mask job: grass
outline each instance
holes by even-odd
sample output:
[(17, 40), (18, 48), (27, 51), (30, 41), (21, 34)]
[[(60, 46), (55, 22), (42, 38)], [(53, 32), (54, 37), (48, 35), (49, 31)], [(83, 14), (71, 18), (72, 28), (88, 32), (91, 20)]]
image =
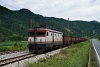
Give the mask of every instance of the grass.
[(97, 64), (96, 56), (93, 46), (91, 46), (91, 56), (90, 63), (90, 67), (98, 67)]
[(72, 45), (71, 46), (70, 48), (61, 50), (62, 51), (58, 54), (53, 56), (46, 59), (41, 59), (37, 62), (33, 63), (29, 63), (26, 67), (86, 67), (88, 63), (88, 52), (90, 45), (91, 41), (90, 40), (76, 44)]
[(15, 51), (27, 49), (27, 41), (20, 41), (16, 42), (14, 41), (10, 41), (8, 42), (0, 42), (0, 52), (6, 52), (11, 51)]

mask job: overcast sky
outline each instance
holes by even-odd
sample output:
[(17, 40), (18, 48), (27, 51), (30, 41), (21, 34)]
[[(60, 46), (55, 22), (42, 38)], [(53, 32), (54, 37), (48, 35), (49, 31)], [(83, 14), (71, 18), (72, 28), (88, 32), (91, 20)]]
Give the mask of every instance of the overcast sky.
[(0, 5), (4, 6), (12, 10), (18, 10), (22, 8), (26, 8), (30, 10), (34, 13), (44, 15), (42, 16), (53, 17), (62, 18), (67, 19), (69, 16), (70, 20), (82, 20), (87, 21), (96, 20), (100, 22), (100, 0), (0, 0)]

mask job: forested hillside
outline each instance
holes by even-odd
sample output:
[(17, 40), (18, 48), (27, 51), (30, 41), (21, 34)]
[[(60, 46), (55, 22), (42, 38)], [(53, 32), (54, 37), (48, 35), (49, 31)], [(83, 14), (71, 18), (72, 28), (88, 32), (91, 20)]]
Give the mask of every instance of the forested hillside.
[[(61, 18), (49, 17), (45, 17), (41, 15), (32, 13), (31, 11), (26, 9), (22, 9), (17, 11), (13, 11), (6, 8), (2, 6), (0, 6), (0, 41), (18, 40), (23, 40), (27, 39), (27, 31), (30, 27), (30, 19), (32, 19), (33, 27), (35, 26), (39, 26), (41, 24), (45, 24), (47, 28), (52, 28), (58, 30), (62, 32), (66, 35), (67, 35), (68, 27), (68, 20), (63, 19)], [(71, 30), (70, 35), (73, 36), (77, 36), (82, 37), (82, 31), (83, 33), (83, 37), (96, 37), (100, 36), (100, 23), (96, 21), (71, 21), (69, 22), (70, 24), (70, 32)]]

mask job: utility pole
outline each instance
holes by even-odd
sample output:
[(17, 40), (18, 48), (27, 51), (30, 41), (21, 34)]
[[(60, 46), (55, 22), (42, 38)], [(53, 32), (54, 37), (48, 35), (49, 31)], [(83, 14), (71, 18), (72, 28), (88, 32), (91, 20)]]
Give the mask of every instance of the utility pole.
[(69, 17), (68, 19), (68, 49), (70, 46), (70, 28), (69, 21)]

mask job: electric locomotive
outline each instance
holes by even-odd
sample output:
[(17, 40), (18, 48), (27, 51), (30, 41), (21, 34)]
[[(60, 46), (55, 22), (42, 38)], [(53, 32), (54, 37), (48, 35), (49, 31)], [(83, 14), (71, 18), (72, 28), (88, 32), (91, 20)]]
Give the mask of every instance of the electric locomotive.
[(39, 27), (35, 27), (28, 30), (28, 48), (31, 53), (43, 52), (47, 50), (59, 47), (63, 45), (63, 33), (55, 30), (45, 28)]

